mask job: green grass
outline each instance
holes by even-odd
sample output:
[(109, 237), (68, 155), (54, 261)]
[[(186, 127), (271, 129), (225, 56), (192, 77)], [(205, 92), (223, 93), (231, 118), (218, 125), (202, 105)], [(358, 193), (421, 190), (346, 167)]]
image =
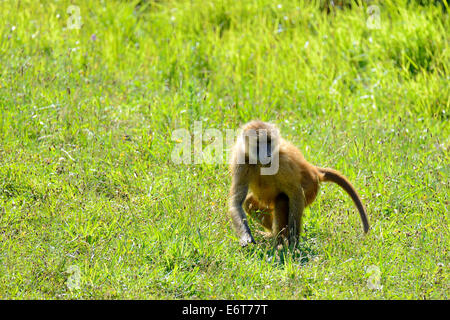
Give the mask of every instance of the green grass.
[[(80, 30), (67, 29), (69, 1), (21, 1), (1, 1), (0, 48), (0, 299), (137, 299), (449, 299), (449, 112), (449, 42), (450, 18), (439, 5), (420, 6), (414, 1), (383, 1), (380, 5), (380, 29), (367, 28), (367, 5), (327, 13), (310, 1), (140, 1), (73, 1), (80, 9), (83, 24)], [(169, 158), (176, 142), (171, 139), (172, 131), (181, 127), (192, 131), (194, 121), (202, 121), (203, 128), (232, 129), (255, 117), (279, 124), (282, 134), (300, 148), (311, 163), (339, 169), (355, 184), (367, 208), (372, 228), (364, 238), (356, 209), (348, 196), (335, 185), (324, 183), (317, 200), (305, 213), (302, 241), (295, 251), (275, 251), (269, 242), (256, 235), (257, 245), (242, 249), (227, 217), (227, 195), (230, 182), (226, 164), (175, 165)], [(380, 268), (382, 289), (371, 289), (367, 284), (370, 265)], [(80, 286), (70, 287), (73, 268), (80, 270)]]

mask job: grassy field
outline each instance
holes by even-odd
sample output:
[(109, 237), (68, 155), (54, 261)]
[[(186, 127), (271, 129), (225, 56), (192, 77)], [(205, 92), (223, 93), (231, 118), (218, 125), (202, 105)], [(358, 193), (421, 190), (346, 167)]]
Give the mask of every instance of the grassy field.
[[(0, 238), (0, 299), (449, 299), (449, 255), (449, 112), (450, 22), (447, 5), (417, 5), (417, 1), (374, 1), (378, 9), (372, 17), (365, 6), (326, 11), (308, 1), (89, 1), (20, 1), (0, 1)], [(226, 163), (177, 165), (170, 159), (177, 142), (172, 139), (173, 130), (183, 128), (192, 132), (195, 121), (201, 121), (203, 129), (235, 129), (245, 122), (257, 118), (277, 123), (283, 135), (299, 147), (310, 162), (342, 171), (354, 184), (366, 205), (372, 230), (364, 237), (357, 211), (349, 197), (336, 185), (324, 183), (316, 202), (306, 210), (301, 244), (294, 250), (275, 250), (269, 241), (256, 234), (257, 245), (241, 248), (227, 216), (227, 197), (230, 181)], [(259, 228), (251, 221), (252, 230)]]

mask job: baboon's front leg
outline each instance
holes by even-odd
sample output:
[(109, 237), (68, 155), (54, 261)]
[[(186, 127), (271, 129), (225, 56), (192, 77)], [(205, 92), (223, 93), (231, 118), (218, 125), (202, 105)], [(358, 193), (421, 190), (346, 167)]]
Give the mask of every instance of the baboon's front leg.
[(300, 191), (294, 193), (290, 195), (289, 200), (288, 228), (288, 234), (289, 244), (294, 246), (298, 243), (300, 234), (301, 228), (302, 217), (305, 205), (305, 200), (303, 190), (298, 190)]
[(244, 183), (237, 181), (233, 181), (232, 186), (230, 191), (229, 214), (232, 220), (235, 229), (238, 234), (240, 241), (241, 246), (245, 246), (251, 243), (255, 243), (255, 241), (251, 234), (247, 221), (247, 218), (242, 206), (248, 191), (248, 185)]

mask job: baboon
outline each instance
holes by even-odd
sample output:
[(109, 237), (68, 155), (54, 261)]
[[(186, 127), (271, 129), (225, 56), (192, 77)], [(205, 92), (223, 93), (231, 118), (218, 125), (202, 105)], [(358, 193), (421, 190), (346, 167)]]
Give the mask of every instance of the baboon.
[(248, 225), (246, 213), (252, 216), (280, 243), (281, 239), (286, 238), (290, 245), (298, 242), (301, 226), (303, 210), (315, 200), (319, 189), (320, 182), (330, 181), (336, 183), (348, 193), (354, 202), (359, 212), (365, 234), (370, 229), (366, 211), (357, 192), (349, 181), (340, 173), (332, 169), (316, 167), (305, 160), (302, 154), (294, 145), (280, 137), (278, 128), (274, 125), (269, 123), (255, 120), (244, 125), (232, 151), (230, 166), (232, 177), (232, 183), (229, 196), (229, 214), (240, 239), (241, 247), (255, 242)]

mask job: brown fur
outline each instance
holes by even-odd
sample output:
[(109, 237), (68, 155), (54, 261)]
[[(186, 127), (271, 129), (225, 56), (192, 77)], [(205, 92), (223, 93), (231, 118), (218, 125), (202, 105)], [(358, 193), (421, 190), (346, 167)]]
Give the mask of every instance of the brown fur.
[[(248, 143), (244, 145), (241, 139), (234, 145), (230, 166), (232, 177), (232, 184), (230, 192), (229, 214), (240, 239), (241, 246), (245, 246), (249, 243), (255, 243), (247, 223), (246, 212), (254, 218), (278, 240), (286, 236), (291, 244), (297, 243), (300, 232), (303, 209), (314, 201), (318, 193), (320, 182), (329, 181), (337, 183), (351, 196), (359, 211), (363, 224), (365, 233), (370, 229), (365, 209), (357, 192), (347, 179), (340, 173), (332, 169), (319, 168), (307, 162), (300, 151), (289, 142), (279, 137), (278, 142), (278, 151), (279, 163), (278, 172), (273, 175), (261, 175), (260, 170), (262, 166), (259, 162), (255, 164), (249, 164), (248, 161), (242, 164), (237, 163), (238, 158), (244, 151), (246, 161), (249, 157)], [(278, 130), (274, 125), (259, 121), (252, 121), (243, 126), (242, 135), (251, 130), (258, 132), (264, 130)], [(278, 141), (273, 137), (269, 136), (274, 141)]]

